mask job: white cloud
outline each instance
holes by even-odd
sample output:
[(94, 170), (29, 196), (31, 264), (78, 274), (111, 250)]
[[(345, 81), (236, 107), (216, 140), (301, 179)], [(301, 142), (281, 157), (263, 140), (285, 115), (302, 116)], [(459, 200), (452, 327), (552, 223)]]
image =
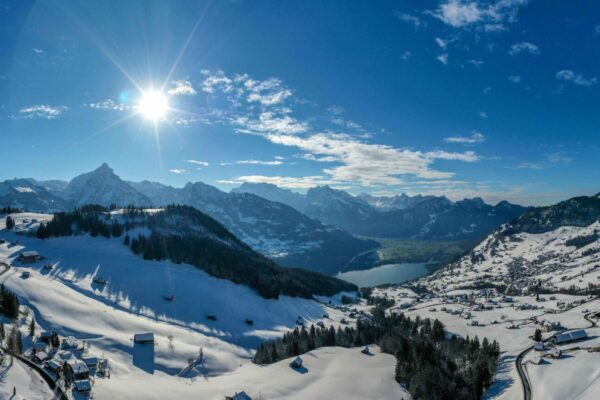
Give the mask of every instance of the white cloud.
[(411, 58), (412, 57), (412, 53), (409, 51), (405, 51), (401, 54), (400, 58), (403, 60), (407, 60)]
[(26, 107), (19, 110), (19, 115), (23, 118), (35, 118), (50, 119), (54, 119), (58, 117), (68, 110), (68, 106), (58, 105), (60, 106), (40, 105), (31, 105), (33, 106)]
[(440, 48), (445, 49), (446, 49), (448, 44), (447, 41), (444, 40), (440, 38), (435, 38), (436, 43)]
[(187, 159), (186, 162), (197, 165), (204, 167), (208, 167), (210, 163), (203, 161), (191, 159)]
[[(443, 140), (450, 143), (471, 144), (477, 144), (485, 142), (485, 136), (479, 132), (475, 131), (471, 135), (467, 136), (462, 136), (448, 137)], [(487, 113), (485, 117), (487, 119)]]
[(175, 80), (170, 83), (174, 86), (168, 90), (166, 94), (173, 95), (193, 95), (197, 94), (196, 90), (195, 90), (190, 81), (184, 80)]
[(556, 73), (556, 79), (560, 80), (569, 81), (577, 85), (584, 86), (590, 86), (594, 85), (598, 83), (597, 77), (585, 78), (582, 74), (578, 74), (571, 70), (562, 70)]
[(565, 151), (560, 151), (558, 152), (550, 153), (546, 154), (546, 158), (549, 162), (554, 163), (570, 163), (573, 159), (572, 157), (568, 155)]
[(494, 32), (506, 30), (505, 24), (515, 22), (519, 7), (526, 4), (529, 0), (497, 0), (492, 2), (488, 1), (470, 0), (443, 0), (436, 10), (427, 12), (450, 27), (467, 29), (473, 27), (480, 28), (484, 31), (489, 32)]
[(358, 183), (363, 186), (384, 185), (394, 185), (402, 183), (404, 176), (414, 176), (425, 179), (448, 179), (455, 174), (448, 172), (435, 170), (432, 166), (437, 159), (451, 160), (467, 162), (474, 162), (478, 160), (478, 156), (474, 152), (454, 153), (443, 151), (422, 152), (405, 149), (399, 149), (388, 145), (367, 143), (347, 135), (331, 133), (319, 133), (305, 137), (277, 134), (271, 134), (264, 136), (270, 141), (274, 143), (297, 148), (304, 151), (317, 161), (337, 162), (341, 165), (322, 170), (338, 183)]
[(471, 64), (477, 69), (481, 69), (481, 67), (484, 63), (485, 62), (479, 59), (470, 59), (472, 60), (468, 60), (467, 63)]
[[(238, 75), (232, 78), (219, 71), (215, 73), (205, 72), (207, 79), (215, 75), (205, 86), (210, 88), (215, 96), (221, 94), (230, 100), (230, 106), (222, 112), (228, 115), (224, 119), (221, 114), (218, 123), (234, 125), (236, 132), (257, 135), (272, 143), (297, 149), (300, 153), (300, 158), (314, 162), (329, 163), (319, 176), (310, 179), (281, 177), (268, 177), (270, 182), (286, 186), (307, 187), (314, 186), (317, 180), (322, 184), (375, 186), (380, 185), (398, 185), (408, 179), (416, 178), (430, 180), (451, 179), (455, 173), (435, 168), (436, 161), (443, 160), (472, 163), (479, 160), (479, 156), (473, 152), (420, 151), (367, 142), (367, 133), (359, 136), (346, 132), (318, 131), (305, 120), (295, 118), (291, 107), (297, 105), (292, 98), (283, 105), (273, 101), (260, 102), (260, 107), (254, 106), (247, 98), (253, 93), (267, 93), (278, 92), (285, 88), (279, 79), (272, 78), (262, 81), (255, 80), (246, 75)], [(330, 117), (344, 129), (363, 129), (360, 124), (340, 116), (344, 111), (339, 107), (329, 107)], [(279, 165), (284, 163), (279, 159), (268, 161), (249, 159), (238, 162), (242, 164), (271, 165)], [(221, 163), (228, 166), (232, 163)]]
[(176, 174), (183, 174), (187, 172), (187, 170), (185, 169), (180, 169), (172, 168), (174, 169), (170, 169), (169, 172)]
[(237, 185), (245, 182), (254, 183), (268, 183), (276, 185), (280, 187), (292, 189), (306, 189), (321, 185), (335, 185), (339, 182), (327, 178), (323, 176), (307, 176), (299, 177), (277, 176), (249, 175), (247, 176), (241, 176), (231, 180), (221, 180), (217, 183), (226, 184), (235, 184)]
[(411, 14), (399, 12), (395, 12), (396, 17), (402, 21), (414, 25), (415, 29), (419, 28), (426, 25), (424, 21), (420, 18), (417, 16)]
[(521, 82), (522, 78), (520, 75), (512, 75), (507, 78), (510, 82), (517, 83)]
[(239, 131), (246, 133), (250, 133), (255, 132), (259, 133), (276, 132), (293, 134), (305, 132), (308, 130), (308, 124), (304, 122), (301, 122), (289, 116), (278, 116), (272, 112), (263, 112), (258, 116), (258, 120), (250, 118), (246, 116), (242, 116), (234, 118), (233, 123), (245, 127)]
[(543, 169), (543, 167), (542, 165), (538, 163), (528, 162), (525, 162), (518, 164), (512, 169), (531, 169), (536, 170)]
[(540, 55), (541, 53), (537, 45), (534, 44), (529, 42), (521, 42), (511, 46), (509, 50), (509, 54), (513, 56), (516, 55), (523, 53), (526, 53), (534, 55)]
[(220, 89), (224, 91), (224, 92), (228, 92), (232, 90), (232, 85), (233, 81), (225, 75), (223, 71), (218, 71), (214, 72), (209, 70), (204, 70), (200, 72), (206, 76), (202, 83), (202, 90), (207, 93), (214, 93), (216, 89)]
[(261, 160), (257, 160), (251, 159), (249, 160), (239, 160), (234, 163), (239, 164), (245, 164), (256, 165), (275, 166), (282, 165), (284, 161), (278, 160), (267, 161)]
[(444, 53), (436, 57), (436, 59), (442, 63), (442, 64), (447, 65), (448, 61), (448, 54)]
[(130, 108), (130, 107), (121, 103), (118, 103), (111, 99), (108, 99), (94, 103), (90, 103), (84, 104), (86, 106), (93, 109), (123, 111)]
[(37, 48), (32, 48), (32, 51), (37, 54), (41, 54), (44, 53), (44, 50)]
[(489, 118), (488, 117), (488, 113), (483, 111), (482, 112), (478, 112), (480, 113), (478, 114), (480, 118), (485, 119)]

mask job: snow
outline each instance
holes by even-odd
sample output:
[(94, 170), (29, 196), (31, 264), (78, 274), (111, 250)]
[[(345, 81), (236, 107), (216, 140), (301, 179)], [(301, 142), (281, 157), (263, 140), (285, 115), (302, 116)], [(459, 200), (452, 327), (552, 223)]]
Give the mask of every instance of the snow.
[[(342, 295), (317, 301), (283, 296), (277, 300), (266, 300), (248, 287), (212, 277), (190, 265), (144, 260), (122, 244), (122, 239), (82, 236), (54, 238), (43, 240), (3, 230), (0, 235), (9, 242), (0, 245), (0, 260), (10, 261), (14, 266), (0, 277), (0, 282), (19, 296), (22, 304), (32, 310), (40, 330), (54, 330), (63, 338), (71, 336), (86, 343), (86, 356), (108, 358), (111, 379), (96, 378), (93, 387), (94, 399), (200, 398), (217, 399), (245, 390), (252, 398), (279, 399), (333, 398), (362, 399), (408, 398), (394, 379), (395, 358), (373, 348), (374, 356), (366, 356), (358, 349), (324, 348), (302, 356), (307, 370), (304, 374), (290, 369), (287, 360), (268, 366), (257, 366), (251, 362), (255, 347), (262, 340), (281, 336), (283, 332), (295, 327), (299, 316), (308, 324), (320, 322), (327, 313), (326, 325), (338, 326), (342, 318), (352, 321), (344, 312), (324, 303), (338, 304)], [(36, 250), (44, 259), (38, 262), (23, 264), (14, 259), (23, 250)], [(133, 343), (135, 333), (153, 333), (156, 344)], [(201, 348), (204, 359), (182, 377), (178, 376), (191, 359), (196, 359)], [(97, 285), (92, 280), (99, 275), (109, 282), (105, 285)], [(164, 294), (174, 294), (173, 301), (164, 301)], [(22, 271), (30, 272), (30, 279), (21, 278)], [(245, 324), (246, 317), (255, 321), (252, 326)], [(49, 262), (55, 266), (50, 270), (42, 268)], [(209, 314), (216, 315), (217, 321), (207, 320)], [(18, 225), (28, 218), (17, 217)]]
[[(17, 359), (13, 359), (9, 356), (4, 356), (3, 362), (0, 365), (0, 400), (15, 400), (19, 399), (36, 400), (45, 400), (54, 398), (52, 392), (48, 386), (37, 373), (33, 371)], [(17, 397), (12, 397), (14, 388), (16, 388)]]

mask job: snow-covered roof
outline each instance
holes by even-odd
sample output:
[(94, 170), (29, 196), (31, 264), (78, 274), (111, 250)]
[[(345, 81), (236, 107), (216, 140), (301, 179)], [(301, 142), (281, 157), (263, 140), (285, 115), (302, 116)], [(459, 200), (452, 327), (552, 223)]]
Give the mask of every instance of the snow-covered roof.
[(584, 339), (588, 336), (586, 331), (582, 329), (583, 330), (576, 330), (562, 333), (562, 334), (556, 336), (556, 340), (555, 338), (556, 343), (562, 343), (567, 342)]
[(153, 342), (154, 340), (154, 334), (150, 332), (146, 333), (139, 333), (134, 335), (134, 341), (137, 342)]
[(21, 254), (22, 257), (35, 257), (39, 256), (38, 252), (33, 250), (29, 250), (31, 251), (23, 251)]
[(76, 390), (80, 392), (91, 391), (92, 387), (91, 383), (90, 381), (86, 379), (87, 380), (78, 380), (74, 382), (75, 388)]
[(75, 375), (77, 375), (83, 373), (89, 372), (89, 370), (86, 364), (82, 361), (78, 359), (71, 359), (67, 361), (67, 363)]

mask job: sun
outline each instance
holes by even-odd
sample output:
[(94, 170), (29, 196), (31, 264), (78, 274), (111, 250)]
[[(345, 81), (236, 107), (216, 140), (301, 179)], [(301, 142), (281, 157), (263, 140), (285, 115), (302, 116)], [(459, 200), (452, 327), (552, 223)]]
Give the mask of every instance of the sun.
[(139, 102), (138, 107), (139, 112), (146, 118), (155, 122), (164, 119), (169, 109), (168, 98), (162, 92), (151, 89), (142, 93), (142, 96)]

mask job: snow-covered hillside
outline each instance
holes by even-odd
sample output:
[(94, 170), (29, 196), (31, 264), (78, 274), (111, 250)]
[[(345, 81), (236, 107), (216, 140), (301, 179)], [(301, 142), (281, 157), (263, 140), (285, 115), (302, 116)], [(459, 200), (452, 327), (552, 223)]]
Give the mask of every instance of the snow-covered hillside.
[[(264, 339), (275, 337), (294, 327), (300, 315), (308, 324), (321, 321), (338, 327), (342, 318), (352, 321), (344, 312), (313, 300), (282, 296), (277, 300), (264, 299), (245, 286), (214, 278), (190, 265), (145, 260), (131, 252), (120, 239), (84, 236), (54, 238), (42, 240), (0, 229), (0, 237), (7, 241), (0, 245), (0, 258), (14, 265), (0, 277), (0, 282), (18, 295), (22, 303), (32, 310), (37, 324), (44, 330), (57, 331), (61, 337), (72, 336), (87, 343), (89, 354), (108, 359), (111, 379), (96, 378), (93, 390), (95, 399), (150, 399), (197, 398), (217, 399), (244, 390), (253, 398), (275, 399), (335, 398), (364, 399), (408, 398), (394, 379), (395, 357), (375, 351), (375, 356), (366, 356), (357, 349), (328, 348), (316, 350), (304, 356), (306, 370), (303, 374), (289, 368), (285, 360), (268, 366), (256, 366), (250, 360), (257, 344)], [(23, 250), (36, 250), (45, 259), (32, 263), (21, 263), (15, 259)], [(184, 377), (177, 376), (198, 353), (203, 348), (203, 362)], [(155, 346), (133, 343), (133, 334), (154, 332)], [(16, 216), (17, 229), (25, 231), (24, 221), (31, 219)], [(105, 284), (93, 280), (100, 277), (106, 280)], [(331, 301), (339, 305), (339, 295)]]

